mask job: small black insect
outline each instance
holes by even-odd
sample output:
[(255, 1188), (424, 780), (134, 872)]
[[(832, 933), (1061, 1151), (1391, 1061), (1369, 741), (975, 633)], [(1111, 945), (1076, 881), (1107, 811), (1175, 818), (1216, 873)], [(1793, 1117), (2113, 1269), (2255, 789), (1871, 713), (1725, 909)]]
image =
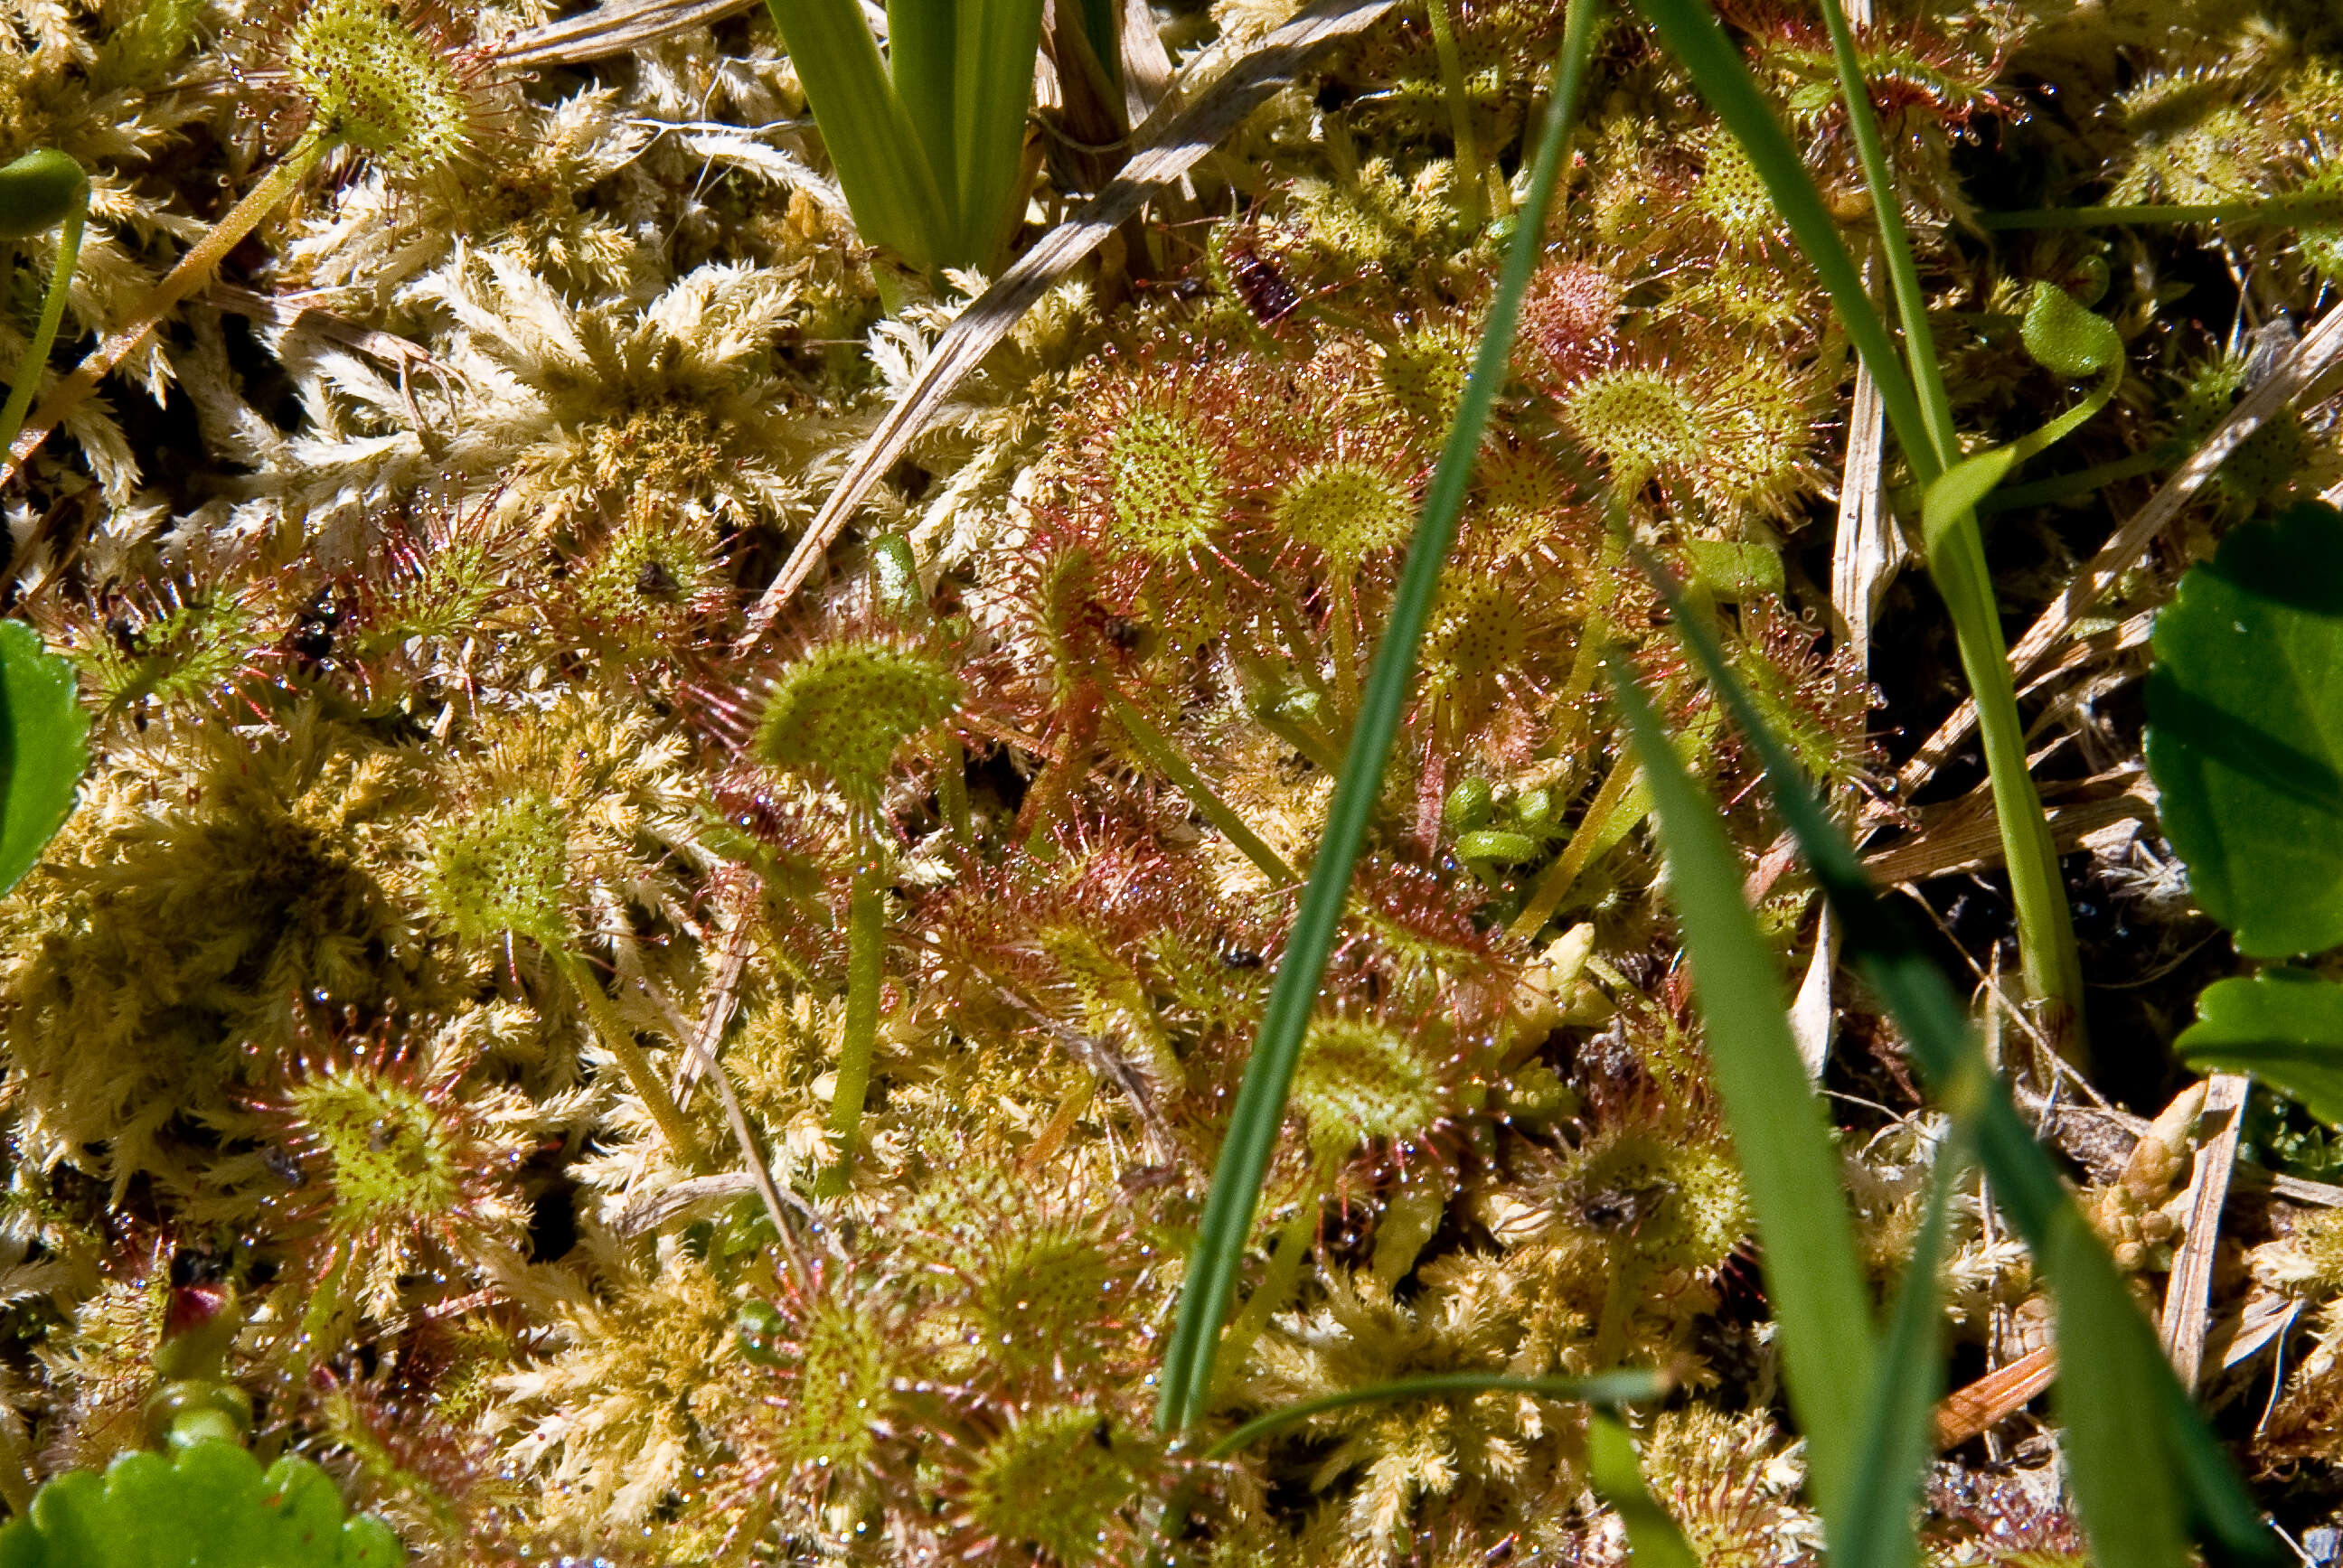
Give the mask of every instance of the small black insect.
[(635, 583), (636, 591), (644, 598), (654, 600), (673, 599), (680, 591), (680, 584), (669, 569), (657, 559), (644, 561), (637, 574)]
[(1593, 1230), (1634, 1234), (1661, 1206), (1669, 1194), (1666, 1187), (1656, 1183), (1641, 1186), (1610, 1189), (1587, 1195), (1576, 1206), (1580, 1220)]
[(1265, 961), (1262, 954), (1255, 950), (1240, 947), (1231, 946), (1222, 950), (1219, 959), (1225, 968), (1237, 970), (1252, 970), (1261, 969)]
[(1251, 236), (1240, 236), (1231, 240), (1226, 258), (1232, 284), (1249, 313), (1262, 327), (1273, 327), (1293, 312), (1302, 301), (1299, 293), (1253, 244)]
[(322, 663), (331, 656), (343, 615), (329, 588), (320, 590), (304, 608), (286, 638), (286, 648), (303, 662), (313, 665)]
[(1110, 614), (1103, 618), (1102, 634), (1108, 642), (1120, 651), (1130, 652), (1138, 646), (1146, 629), (1142, 624), (1118, 615)]

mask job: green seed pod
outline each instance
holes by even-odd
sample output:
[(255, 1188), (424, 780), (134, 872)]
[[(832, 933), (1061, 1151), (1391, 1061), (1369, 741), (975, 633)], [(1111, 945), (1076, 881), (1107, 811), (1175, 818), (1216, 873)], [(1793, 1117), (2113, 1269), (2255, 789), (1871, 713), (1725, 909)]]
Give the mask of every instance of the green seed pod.
[(38, 148), (29, 151), (0, 169), (0, 240), (20, 240), (45, 231), (87, 206), (89, 186), (86, 175), (74, 158), (56, 149)]
[(1486, 826), (1493, 812), (1493, 789), (1485, 779), (1474, 776), (1461, 780), (1448, 790), (1443, 804), (1443, 823), (1453, 836), (1468, 833)]
[(1544, 850), (1538, 840), (1524, 834), (1503, 829), (1484, 829), (1459, 836), (1454, 846), (1458, 858), (1468, 861), (1483, 860), (1504, 864), (1523, 864), (1536, 859)]
[(783, 1357), (778, 1347), (787, 1332), (787, 1322), (774, 1306), (760, 1300), (742, 1303), (734, 1315), (735, 1340), (743, 1358), (760, 1365), (777, 1366), (782, 1363)]

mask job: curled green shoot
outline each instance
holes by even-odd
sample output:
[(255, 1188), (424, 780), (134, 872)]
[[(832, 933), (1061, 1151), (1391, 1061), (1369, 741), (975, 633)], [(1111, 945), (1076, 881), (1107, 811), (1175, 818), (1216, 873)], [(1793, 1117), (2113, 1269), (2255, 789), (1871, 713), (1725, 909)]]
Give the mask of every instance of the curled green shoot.
[(76, 266), (88, 204), (89, 184), (85, 174), (69, 155), (52, 149), (34, 149), (0, 170), (0, 238), (23, 239), (53, 226), (58, 230), (57, 245), (38, 320), (12, 380), (5, 407), (0, 407), (0, 452), (15, 445), (61, 323), (70, 284)]

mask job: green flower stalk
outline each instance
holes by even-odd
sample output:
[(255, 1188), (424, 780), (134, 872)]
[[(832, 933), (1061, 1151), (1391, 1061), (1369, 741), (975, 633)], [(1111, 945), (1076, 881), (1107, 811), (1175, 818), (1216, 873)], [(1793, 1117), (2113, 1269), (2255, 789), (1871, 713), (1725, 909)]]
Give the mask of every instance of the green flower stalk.
[(728, 715), (749, 719), (740, 744), (746, 761), (829, 786), (844, 799), (854, 859), (848, 913), (849, 979), (845, 1028), (828, 1126), (838, 1141), (838, 1163), (823, 1173), (820, 1186), (825, 1193), (843, 1193), (850, 1178), (863, 1104), (871, 1075), (884, 973), (884, 890), (891, 854), (880, 829), (880, 799), (896, 758), (914, 739), (938, 729), (958, 712), (961, 693), (959, 678), (941, 658), (922, 648), (902, 646), (875, 632), (863, 632), (814, 647), (769, 678), (760, 698), (744, 704), (718, 701)]

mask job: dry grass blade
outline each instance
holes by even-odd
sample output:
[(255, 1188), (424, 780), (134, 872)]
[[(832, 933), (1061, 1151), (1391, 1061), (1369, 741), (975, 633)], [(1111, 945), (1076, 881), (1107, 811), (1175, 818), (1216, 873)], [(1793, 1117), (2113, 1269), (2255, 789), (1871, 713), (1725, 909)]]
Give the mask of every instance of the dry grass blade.
[(1884, 402), (1867, 365), (1858, 361), (1848, 421), (1846, 457), (1841, 481), (1832, 564), (1831, 600), (1837, 616), (1840, 645), (1854, 651), (1860, 668), (1867, 670), (1872, 620), (1879, 600), (1903, 557), (1901, 543), (1885, 503), (1883, 475), (1886, 432)]
[(1051, 232), (962, 311), (939, 340), (920, 374), (863, 445), (748, 618), (748, 628), (734, 646), (742, 652), (760, 640), (789, 598), (804, 583), (873, 485), (899, 458), (958, 385), (1038, 300), (1138, 209), (1156, 188), (1176, 181), (1322, 45), (1363, 30), (1388, 12), (1393, 0), (1319, 0), (1266, 37), (1185, 106), (1170, 107), (1133, 135), (1137, 148), (1118, 176), (1070, 220)]
[(1941, 1401), (1936, 1413), (1936, 1440), (1939, 1450), (1950, 1448), (1982, 1434), (2038, 1395), (2055, 1381), (2057, 1370), (2056, 1348), (2045, 1347), (2022, 1357), (1962, 1387)]
[[(2238, 403), (2209, 437), (2075, 577), (2010, 651), (2010, 667), (2018, 684), (2024, 685), (2087, 614), (2235, 449), (2343, 357), (2343, 308), (2330, 311), (2257, 388)], [(1974, 700), (1965, 700), (1900, 770), (1897, 779), (1904, 798), (1927, 781), (1974, 730), (1977, 718)]]
[(488, 51), (498, 65), (517, 68), (537, 68), (577, 65), (633, 51), (689, 28), (709, 25), (751, 8), (759, 0), (643, 0), (635, 4), (603, 5), (585, 13), (512, 35)]
[(2162, 1309), (2160, 1332), (2164, 1347), (2184, 1388), (2195, 1392), (2205, 1352), (2211, 1284), (2221, 1218), (2235, 1166), (2247, 1081), (2242, 1074), (2217, 1073), (2210, 1078), (2202, 1115), (2222, 1118), (2217, 1129), (2198, 1150), (2189, 1197), (2187, 1227), (2174, 1258)]

